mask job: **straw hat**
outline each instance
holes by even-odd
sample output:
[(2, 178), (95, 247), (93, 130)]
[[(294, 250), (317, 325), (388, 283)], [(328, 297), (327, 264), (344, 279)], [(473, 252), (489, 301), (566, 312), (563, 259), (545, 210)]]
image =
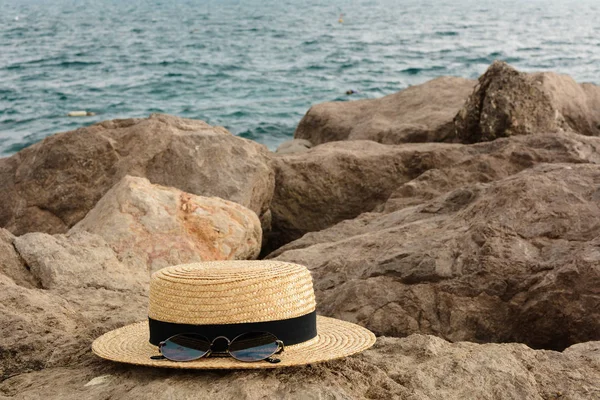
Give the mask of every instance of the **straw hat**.
[[(273, 260), (265, 261), (219, 261), (188, 264), (165, 268), (154, 273), (151, 278), (149, 300), (149, 320), (130, 325), (108, 332), (94, 341), (92, 345), (93, 352), (100, 357), (119, 362), (158, 367), (203, 369), (255, 369), (302, 365), (346, 357), (371, 347), (375, 342), (375, 334), (364, 328), (348, 322), (316, 315), (315, 310), (316, 306), (311, 275), (305, 266)], [(177, 362), (166, 360), (154, 360), (149, 357), (159, 355), (157, 343), (175, 334), (189, 332), (190, 326), (201, 329), (210, 328), (218, 336), (221, 328), (229, 332), (233, 329), (270, 332), (282, 339), (285, 345), (285, 351), (275, 356), (282, 361), (276, 364), (265, 362), (242, 362), (230, 357), (208, 357), (188, 362)], [(289, 335), (288, 342), (283, 338)]]

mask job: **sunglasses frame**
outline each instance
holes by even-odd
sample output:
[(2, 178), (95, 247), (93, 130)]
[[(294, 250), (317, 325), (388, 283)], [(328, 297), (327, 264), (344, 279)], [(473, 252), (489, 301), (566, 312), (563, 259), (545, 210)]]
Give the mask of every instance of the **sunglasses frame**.
[[(176, 362), (184, 362), (195, 361), (202, 358), (208, 357), (213, 354), (227, 354), (236, 360), (243, 362), (252, 362), (267, 361), (271, 363), (277, 363), (281, 360), (272, 358), (273, 355), (282, 353), (285, 348), (283, 341), (280, 340), (274, 335), (269, 332), (246, 332), (238, 335), (231, 340), (225, 336), (218, 336), (209, 342), (207, 338), (202, 335), (190, 332), (188, 333), (180, 333), (172, 336), (159, 343), (158, 349), (162, 356), (153, 356), (152, 359), (165, 359)], [(250, 333), (266, 333), (276, 338), (275, 342), (278, 346), (276, 351), (265, 358), (258, 360), (246, 361), (248, 360), (241, 360), (232, 355), (229, 349), (231, 343), (242, 336), (249, 334)], [(209, 350), (199, 357), (189, 360), (184, 361), (172, 360), (162, 354), (162, 347), (171, 339), (182, 335), (192, 335), (204, 337), (210, 345)], [(212, 348), (215, 342), (220, 339), (225, 339), (227, 342), (227, 348), (225, 351), (213, 352)]]

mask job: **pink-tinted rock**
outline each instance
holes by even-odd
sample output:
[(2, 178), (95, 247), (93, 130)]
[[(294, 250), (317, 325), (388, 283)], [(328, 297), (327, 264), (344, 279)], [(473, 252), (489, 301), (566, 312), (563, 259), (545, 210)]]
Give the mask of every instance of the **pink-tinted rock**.
[(85, 218), (72, 228), (71, 232), (87, 231), (102, 236), (124, 263), (134, 265), (154, 271), (167, 266), (199, 261), (237, 259), (255, 259), (260, 252), (262, 233), (260, 221), (254, 212), (236, 203), (218, 198), (197, 196), (172, 188), (152, 184), (144, 178), (126, 176), (106, 194), (88, 214)]

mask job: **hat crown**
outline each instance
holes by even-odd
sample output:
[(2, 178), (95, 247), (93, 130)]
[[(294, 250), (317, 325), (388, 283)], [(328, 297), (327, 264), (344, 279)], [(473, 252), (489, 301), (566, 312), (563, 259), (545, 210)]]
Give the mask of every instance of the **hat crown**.
[(161, 269), (153, 274), (150, 285), (149, 317), (156, 320), (173, 323), (201, 325), (274, 321), (298, 317), (313, 312), (316, 306), (311, 275), (306, 267), (292, 263), (270, 260), (268, 261), (215, 261), (180, 265)]

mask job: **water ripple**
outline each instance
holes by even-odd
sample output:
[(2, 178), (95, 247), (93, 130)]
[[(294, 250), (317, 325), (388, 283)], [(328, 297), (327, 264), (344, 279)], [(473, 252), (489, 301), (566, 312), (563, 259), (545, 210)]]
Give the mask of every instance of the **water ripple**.
[[(575, 7), (562, 0), (481, 0), (475, 3), (450, 0), (404, 0), (308, 1), (276, 0), (171, 1), (157, 0), (55, 0), (48, 2), (21, 0), (0, 3), (0, 155), (8, 155), (51, 134), (106, 119), (147, 116), (151, 112), (166, 112), (225, 126), (236, 134), (265, 143), (272, 148), (291, 136), (301, 116), (316, 102), (379, 97), (442, 75), (457, 75), (476, 79), (494, 59), (503, 59), (524, 70), (551, 70), (572, 75), (576, 80), (600, 83), (600, 23), (597, 0), (580, 0)], [(97, 112), (96, 116), (78, 119), (66, 118), (67, 112), (82, 109)], [(360, 92), (355, 96), (344, 95), (349, 88)], [(342, 12), (344, 23), (337, 21)]]

